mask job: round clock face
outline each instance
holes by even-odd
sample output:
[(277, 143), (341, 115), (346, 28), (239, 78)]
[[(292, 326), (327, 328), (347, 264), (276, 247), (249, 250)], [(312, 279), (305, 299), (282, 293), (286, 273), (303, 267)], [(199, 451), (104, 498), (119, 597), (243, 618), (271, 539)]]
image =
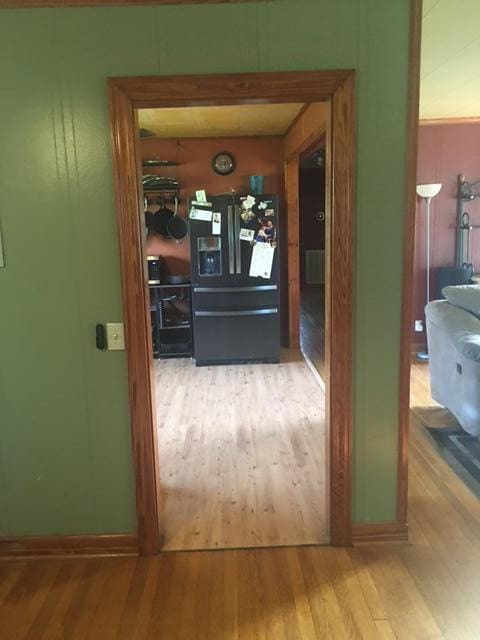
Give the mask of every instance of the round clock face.
[(216, 173), (222, 175), (226, 175), (230, 174), (234, 171), (235, 167), (235, 161), (233, 157), (230, 153), (226, 152), (219, 153), (213, 158), (212, 165), (213, 168)]

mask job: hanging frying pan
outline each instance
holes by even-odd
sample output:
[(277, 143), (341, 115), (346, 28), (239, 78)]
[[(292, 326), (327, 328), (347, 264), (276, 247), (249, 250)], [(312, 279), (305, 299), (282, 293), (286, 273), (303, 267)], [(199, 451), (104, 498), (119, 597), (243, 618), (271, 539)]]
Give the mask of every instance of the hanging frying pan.
[(145, 223), (147, 230), (151, 230), (149, 229), (153, 228), (154, 222), (154, 214), (148, 211), (146, 211), (145, 214)]
[(189, 228), (188, 223), (185, 219), (178, 215), (178, 199), (175, 197), (175, 210), (168, 209), (162, 200), (159, 208), (152, 217), (152, 228), (154, 232), (167, 238), (172, 239), (179, 243), (187, 237)]
[(160, 206), (158, 210), (153, 214), (152, 221), (152, 228), (154, 232), (165, 237), (170, 237), (167, 230), (168, 225), (173, 217), (175, 216), (175, 212), (170, 209), (166, 207), (164, 202), (161, 198), (159, 201)]
[(188, 234), (189, 228), (188, 223), (185, 219), (178, 215), (178, 200), (175, 196), (175, 210), (173, 216), (167, 225), (167, 232), (170, 238), (174, 240), (179, 244)]
[(169, 236), (178, 243), (186, 238), (189, 230), (188, 223), (182, 216), (175, 215), (171, 220), (167, 226), (167, 231)]

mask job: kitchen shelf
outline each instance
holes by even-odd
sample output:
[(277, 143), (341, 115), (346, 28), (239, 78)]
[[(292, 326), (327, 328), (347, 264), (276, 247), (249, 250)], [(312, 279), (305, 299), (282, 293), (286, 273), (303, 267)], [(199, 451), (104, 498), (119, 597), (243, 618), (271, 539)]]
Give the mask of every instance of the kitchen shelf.
[(174, 288), (181, 288), (183, 287), (188, 288), (192, 287), (190, 283), (186, 283), (172, 284), (168, 283), (170, 284), (149, 284), (150, 289), (159, 288), (165, 289)]
[[(155, 284), (149, 285), (150, 295), (150, 305), (152, 332), (153, 354), (154, 358), (191, 357), (193, 353), (193, 337), (191, 323), (191, 284), (186, 282), (181, 284)], [(188, 322), (178, 323), (179, 316)], [(168, 324), (169, 319), (172, 323)]]
[(159, 327), (159, 331), (171, 330), (190, 329), (191, 327), (190, 323), (182, 325), (173, 325), (161, 327)]

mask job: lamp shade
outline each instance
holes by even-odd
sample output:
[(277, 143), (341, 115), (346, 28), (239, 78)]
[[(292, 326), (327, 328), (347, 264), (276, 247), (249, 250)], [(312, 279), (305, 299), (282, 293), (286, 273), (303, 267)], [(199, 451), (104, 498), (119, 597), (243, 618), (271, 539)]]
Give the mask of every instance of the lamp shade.
[(442, 184), (437, 183), (433, 184), (423, 184), (417, 185), (416, 190), (418, 195), (423, 198), (432, 198), (436, 196), (441, 190)]

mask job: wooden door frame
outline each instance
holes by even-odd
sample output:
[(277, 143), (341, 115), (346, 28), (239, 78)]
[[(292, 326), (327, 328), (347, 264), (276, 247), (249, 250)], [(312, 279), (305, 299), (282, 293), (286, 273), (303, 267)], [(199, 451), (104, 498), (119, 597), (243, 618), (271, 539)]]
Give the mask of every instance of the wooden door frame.
[(330, 447), (330, 522), (331, 544), (346, 545), (351, 543), (351, 447), (353, 416), (353, 376), (354, 350), (353, 339), (354, 271), (355, 169), (356, 149), (355, 124), (356, 115), (355, 70), (322, 71), (112, 78), (108, 80), (110, 116), (123, 295), (133, 453), (135, 476), (139, 550), (142, 555), (158, 553), (161, 545), (160, 522), (160, 492), (149, 305), (148, 281), (144, 256), (144, 229), (138, 146), (139, 141), (136, 119), (136, 108), (235, 104), (260, 101), (264, 103), (332, 101), (332, 185), (330, 305), (330, 339), (327, 360), (331, 371), (326, 391), (326, 418)]
[[(303, 144), (285, 159), (285, 187), (288, 221), (288, 238), (287, 253), (289, 290), (288, 297), (288, 336), (290, 348), (300, 348), (301, 297), (300, 266), (301, 259), (300, 252), (300, 190), (299, 173), (301, 160), (319, 148), (323, 142), (326, 151), (325, 184), (325, 268), (325, 324), (324, 328), (326, 361), (325, 370), (327, 377), (329, 372), (328, 358), (330, 329), (329, 325), (330, 309), (329, 283), (330, 265), (330, 226), (331, 220), (330, 209), (332, 185), (331, 176), (331, 113), (325, 127), (325, 131), (313, 139), (309, 137)], [(292, 190), (288, 180), (288, 173), (291, 163), (295, 163), (294, 170), (296, 174), (295, 188)]]
[(420, 78), (420, 62), (422, 11), (422, 0), (411, 0), (410, 9), (409, 83), (408, 94), (407, 148), (406, 159), (405, 205), (401, 322), (399, 388), (399, 418), (396, 522), (399, 528), (404, 529), (406, 537), (408, 528), (408, 472), (410, 409), (410, 383), (412, 330), (413, 318), (413, 273), (415, 232), (418, 141)]

